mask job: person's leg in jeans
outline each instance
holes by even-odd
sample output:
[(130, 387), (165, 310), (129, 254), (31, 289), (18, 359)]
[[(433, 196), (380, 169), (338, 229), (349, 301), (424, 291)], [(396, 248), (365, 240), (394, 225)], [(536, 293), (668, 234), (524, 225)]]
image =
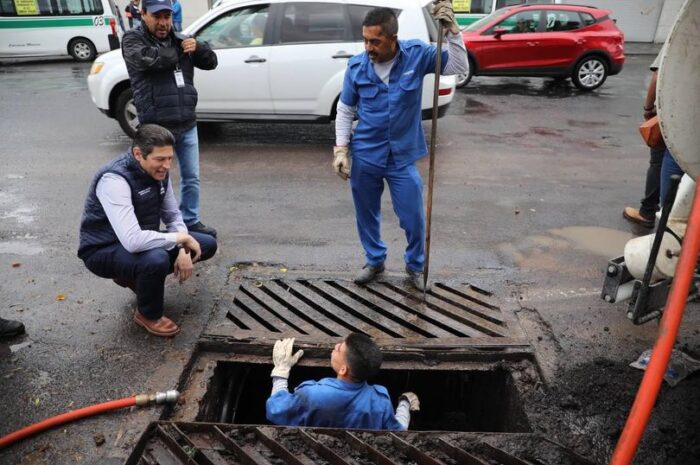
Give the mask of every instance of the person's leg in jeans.
[(200, 183), (199, 172), (199, 159), (198, 136), (196, 125), (195, 127), (178, 135), (177, 134), (175, 148), (176, 154), (180, 167), (181, 178), (180, 195), (180, 208), (185, 224), (189, 226), (200, 221), (199, 214)]
[[(214, 256), (218, 248), (216, 239), (212, 236), (208, 234), (195, 232), (190, 232), (190, 234), (200, 245), (201, 250), (201, 254), (200, 258), (197, 263), (207, 260)], [(174, 265), (174, 258), (173, 263)]]
[(669, 189), (671, 176), (676, 175), (682, 176), (684, 173), (683, 171), (673, 158), (669, 150), (665, 149), (661, 170), (660, 195), (660, 203), (662, 206), (664, 202)]
[(639, 211), (640, 215), (646, 218), (652, 218), (659, 209), (661, 169), (665, 148), (650, 148), (650, 155), (649, 166), (647, 170), (644, 199), (642, 199)]
[(97, 250), (85, 260), (86, 267), (96, 275), (105, 278), (132, 281), (136, 282), (137, 309), (144, 317), (150, 320), (158, 320), (163, 314), (164, 283), (166, 276), (172, 271), (171, 258), (169, 252), (160, 248), (153, 249), (139, 253), (130, 253), (122, 245), (117, 243)]
[[(173, 272), (174, 264), (180, 249), (175, 248), (168, 250), (157, 248), (138, 253), (130, 253), (122, 245), (117, 243), (97, 250), (84, 261), (89, 270), (100, 277), (135, 282), (135, 291), (137, 295), (137, 303), (139, 312), (148, 319), (154, 320), (160, 318), (163, 314), (164, 286), (166, 276)], [(191, 235), (199, 242), (202, 253), (198, 263), (209, 259), (216, 253), (217, 249), (216, 239), (207, 234), (192, 232)]]

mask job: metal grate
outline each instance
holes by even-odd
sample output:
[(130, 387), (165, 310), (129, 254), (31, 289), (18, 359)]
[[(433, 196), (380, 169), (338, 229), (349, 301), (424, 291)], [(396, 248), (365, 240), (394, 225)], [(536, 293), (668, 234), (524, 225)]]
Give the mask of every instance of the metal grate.
[(524, 336), (513, 315), (502, 311), (494, 302), (490, 293), (470, 285), (454, 287), (444, 283), (434, 283), (424, 302), (422, 293), (413, 291), (391, 282), (380, 282), (360, 287), (349, 281), (321, 279), (274, 279), (260, 280), (244, 278), (239, 281), (232, 299), (227, 302), (227, 321), (233, 325), (237, 337), (259, 334), (275, 337), (284, 336), (323, 338), (336, 338), (351, 332), (361, 332), (379, 339), (389, 339), (399, 343), (419, 341), (423, 344), (456, 345), (479, 345), (523, 343)]
[(535, 434), (407, 432), (398, 433), (328, 429), (308, 429), (266, 426), (237, 426), (221, 424), (157, 422), (149, 425), (125, 465), (231, 464), (264, 465), (460, 465), (591, 465), (594, 464), (560, 445)]

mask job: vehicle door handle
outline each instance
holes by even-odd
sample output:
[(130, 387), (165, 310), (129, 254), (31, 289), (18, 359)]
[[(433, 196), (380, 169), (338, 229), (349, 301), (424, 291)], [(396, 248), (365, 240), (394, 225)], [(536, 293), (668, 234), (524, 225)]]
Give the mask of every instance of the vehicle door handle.
[(266, 59), (253, 55), (243, 62), (248, 63), (261, 63), (266, 62)]
[(527, 45), (531, 47), (539, 45), (539, 42), (527, 42)]
[(334, 59), (346, 58), (350, 58), (354, 55), (348, 53), (344, 51), (339, 51), (334, 55), (331, 57)]

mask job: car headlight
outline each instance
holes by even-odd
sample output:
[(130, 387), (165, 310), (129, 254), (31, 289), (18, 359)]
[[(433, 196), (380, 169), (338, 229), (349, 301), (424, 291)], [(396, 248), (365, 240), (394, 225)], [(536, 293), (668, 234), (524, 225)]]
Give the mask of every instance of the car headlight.
[(90, 72), (90, 75), (94, 75), (99, 73), (102, 69), (104, 67), (104, 63), (100, 62), (94, 62), (92, 65)]

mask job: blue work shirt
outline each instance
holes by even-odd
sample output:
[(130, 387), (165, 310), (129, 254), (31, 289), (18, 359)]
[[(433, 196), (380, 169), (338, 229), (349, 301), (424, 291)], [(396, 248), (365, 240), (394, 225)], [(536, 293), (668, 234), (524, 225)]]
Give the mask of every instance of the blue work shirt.
[[(402, 168), (425, 156), (428, 152), (421, 123), (421, 106), (423, 77), (435, 71), (436, 47), (419, 40), (398, 41), (397, 52), (387, 85), (376, 75), (371, 60), (366, 52), (354, 56), (349, 60), (340, 99), (345, 105), (357, 107), (358, 123), (350, 144), (352, 157), (383, 168), (387, 165), (389, 154), (393, 155), (397, 168)], [(447, 63), (448, 55), (447, 51), (443, 51), (441, 65), (443, 71)]]
[(300, 384), (292, 394), (284, 389), (272, 395), (266, 402), (266, 416), (268, 420), (277, 425), (346, 428), (400, 430), (404, 429), (396, 419), (391, 401), (385, 387), (366, 383), (350, 383), (334, 378), (325, 378), (318, 381), (307, 381)]

